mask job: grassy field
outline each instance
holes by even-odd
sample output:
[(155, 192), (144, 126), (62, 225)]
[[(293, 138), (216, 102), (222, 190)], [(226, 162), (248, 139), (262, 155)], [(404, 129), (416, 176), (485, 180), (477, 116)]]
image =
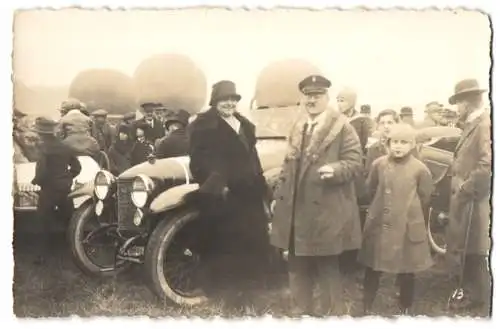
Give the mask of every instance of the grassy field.
[[(206, 305), (192, 308), (184, 308), (172, 306), (159, 301), (147, 288), (139, 266), (114, 279), (101, 280), (87, 277), (74, 266), (62, 236), (55, 237), (59, 240), (54, 248), (47, 256), (47, 263), (43, 265), (34, 265), (35, 253), (38, 246), (31, 241), (37, 241), (32, 235), (19, 237), (15, 243), (14, 312), (19, 317), (62, 317), (76, 315), (85, 317), (92, 316), (128, 316), (141, 315), (153, 317), (175, 316), (198, 316), (203, 317), (220, 316), (227, 317), (256, 316), (268, 313), (277, 317), (285, 316), (288, 304), (287, 278), (285, 274), (280, 278), (283, 284), (274, 289), (262, 291), (254, 290), (250, 293), (246, 293), (245, 304), (233, 308), (228, 301), (240, 292), (230, 285), (217, 297)], [(437, 316), (450, 316), (457, 315), (446, 312), (446, 303), (448, 295), (452, 288), (446, 277), (435, 273), (431, 270), (418, 276), (416, 301), (413, 312), (420, 315)], [(397, 290), (394, 284), (394, 277), (388, 275), (383, 277), (381, 288), (374, 305), (374, 311), (378, 314), (389, 317), (397, 313)], [(348, 314), (355, 316), (359, 314), (362, 306), (361, 273), (344, 280), (344, 291), (345, 309)], [(489, 311), (485, 309), (480, 312), (460, 315), (471, 316), (489, 316)]]

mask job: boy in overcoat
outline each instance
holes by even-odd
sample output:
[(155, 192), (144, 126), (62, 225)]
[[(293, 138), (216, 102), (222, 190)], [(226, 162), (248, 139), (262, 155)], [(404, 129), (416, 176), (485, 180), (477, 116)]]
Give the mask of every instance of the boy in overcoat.
[(399, 124), (392, 127), (388, 141), (389, 154), (378, 158), (372, 165), (367, 181), (367, 188), (372, 200), (367, 216), (363, 232), (363, 244), (358, 256), (359, 261), (366, 266), (364, 282), (364, 312), (370, 312), (379, 284), (381, 272), (398, 274), (400, 289), (400, 308), (403, 313), (407, 313), (413, 303), (414, 279), (414, 273), (428, 269), (432, 264), (432, 260), (428, 241), (424, 215), (433, 189), (433, 183), (431, 173), (425, 165), (413, 156), (412, 150), (415, 146), (415, 132), (409, 124)]
[[(322, 76), (313, 75), (306, 78), (298, 85), (304, 96), (304, 116), (295, 123), (289, 138), (289, 148), (284, 162), (280, 179), (275, 194), (274, 214), (272, 222), (271, 243), (277, 248), (289, 250), (289, 280), (292, 296), (292, 315), (311, 314), (324, 315), (341, 312), (342, 288), (338, 257), (343, 251), (359, 249), (361, 242), (361, 234), (360, 221), (354, 183), (354, 178), (361, 168), (361, 146), (355, 130), (344, 115), (328, 106), (330, 81)], [(314, 311), (313, 302), (314, 273), (317, 269), (321, 295), (319, 312)]]
[[(477, 80), (467, 79), (456, 84), (455, 93), (449, 100), (450, 104), (457, 105), (460, 121), (464, 123), (462, 136), (457, 145), (451, 170), (452, 181), (451, 185), (450, 218), (446, 233), (447, 253), (451, 273), (458, 276), (459, 272), (465, 268), (464, 282), (467, 289), (465, 298), (456, 306), (462, 308), (480, 308), (489, 305), (491, 296), (491, 274), (488, 268), (488, 256), (491, 245), (490, 230), (490, 207), (492, 164), (491, 127), (490, 115), (483, 107), (482, 95), (486, 90), (480, 88)], [(461, 256), (465, 249), (465, 263), (462, 263)], [(465, 238), (468, 230), (468, 239)]]

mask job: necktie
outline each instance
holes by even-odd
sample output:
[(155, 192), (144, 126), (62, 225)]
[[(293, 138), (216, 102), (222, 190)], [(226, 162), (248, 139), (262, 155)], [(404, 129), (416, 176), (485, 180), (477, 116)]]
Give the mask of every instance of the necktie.
[(307, 130), (307, 134), (310, 135), (312, 135), (313, 132), (317, 124), (318, 123), (311, 123), (309, 124), (308, 125)]

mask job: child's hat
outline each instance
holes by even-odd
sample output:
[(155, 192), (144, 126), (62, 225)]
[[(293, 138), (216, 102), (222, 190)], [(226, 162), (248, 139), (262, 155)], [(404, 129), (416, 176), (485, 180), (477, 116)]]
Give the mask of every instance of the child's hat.
[(389, 135), (389, 139), (396, 139), (401, 140), (412, 141), (412, 142), (416, 140), (416, 131), (411, 125), (404, 123), (398, 123), (400, 124), (396, 124), (391, 127)]

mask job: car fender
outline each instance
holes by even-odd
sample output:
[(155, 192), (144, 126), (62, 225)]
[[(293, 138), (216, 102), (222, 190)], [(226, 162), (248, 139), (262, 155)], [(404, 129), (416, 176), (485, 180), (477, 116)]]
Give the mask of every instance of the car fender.
[(150, 211), (153, 213), (159, 213), (167, 211), (178, 207), (185, 202), (185, 196), (189, 194), (198, 190), (200, 185), (196, 184), (183, 184), (171, 188), (161, 193), (151, 202), (150, 207)]

